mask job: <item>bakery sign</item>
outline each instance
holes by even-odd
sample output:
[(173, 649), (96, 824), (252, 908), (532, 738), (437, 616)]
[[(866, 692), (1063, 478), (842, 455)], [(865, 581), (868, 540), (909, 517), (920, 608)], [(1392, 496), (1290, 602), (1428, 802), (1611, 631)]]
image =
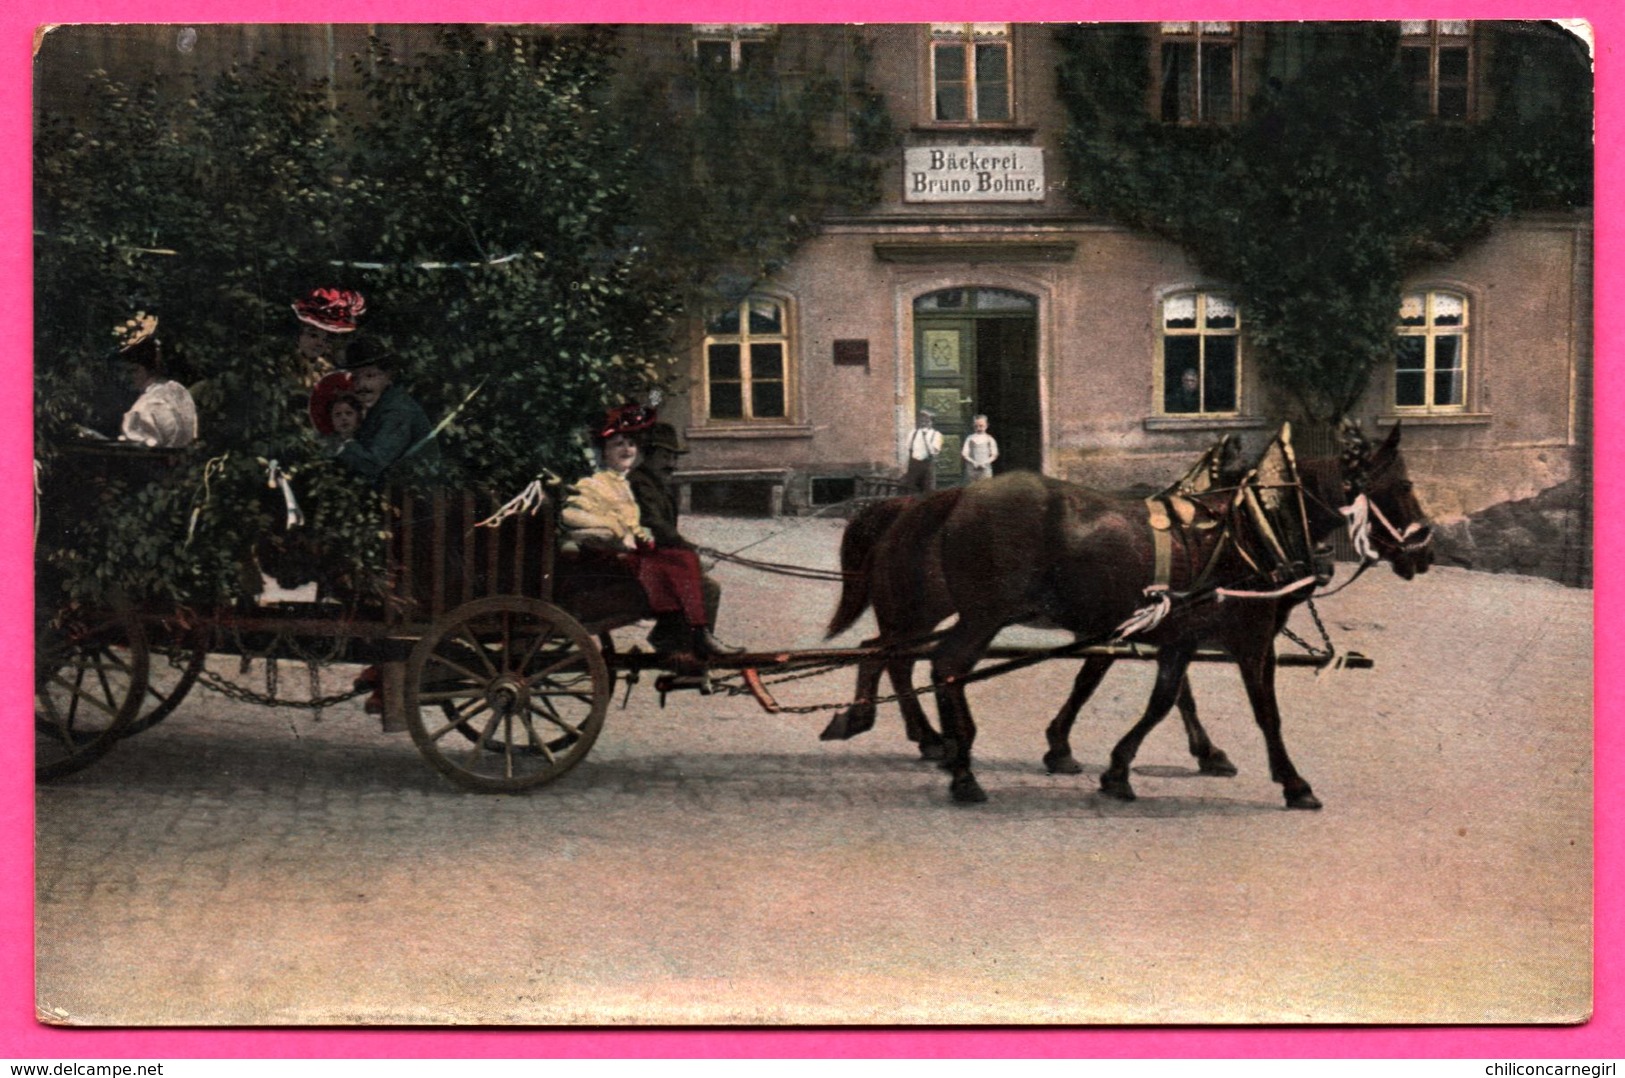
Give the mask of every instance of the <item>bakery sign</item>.
[(908, 147), (904, 152), (905, 202), (974, 202), (1041, 201), (1045, 194), (1043, 152), (1041, 148), (1029, 146)]

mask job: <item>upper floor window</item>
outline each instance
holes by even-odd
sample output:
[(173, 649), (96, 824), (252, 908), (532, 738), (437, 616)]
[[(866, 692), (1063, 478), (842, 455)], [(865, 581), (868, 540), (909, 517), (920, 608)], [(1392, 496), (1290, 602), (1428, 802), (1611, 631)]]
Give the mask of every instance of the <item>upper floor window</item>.
[(931, 27), (931, 83), (933, 95), (933, 119), (939, 122), (962, 123), (1006, 122), (1012, 118), (1012, 95), (1010, 26), (1003, 23), (933, 23)]
[(766, 24), (700, 24), (693, 26), (695, 57), (702, 70), (710, 72), (747, 72), (763, 70), (770, 65), (771, 55), (769, 40), (773, 26)]
[(1401, 22), (1401, 62), (1403, 74), (1411, 88), (1413, 107), (1418, 116), (1448, 120), (1463, 120), (1469, 117), (1471, 106), (1471, 71), (1472, 65), (1470, 23), (1465, 20), (1409, 20)]
[(760, 420), (789, 418), (790, 338), (786, 308), (782, 302), (766, 296), (752, 296), (713, 319), (708, 325), (705, 342), (707, 415), (710, 420)]
[(1406, 294), (1402, 299), (1397, 330), (1398, 336), (1393, 397), (1396, 409), (1426, 411), (1463, 411), (1467, 405), (1468, 305), (1466, 296), (1446, 291), (1429, 291)]
[(1171, 123), (1233, 123), (1237, 118), (1237, 103), (1239, 98), (1236, 24), (1229, 22), (1163, 22), (1160, 29), (1159, 86), (1161, 120)]
[(1240, 321), (1236, 304), (1225, 296), (1204, 292), (1184, 292), (1164, 298), (1160, 323), (1161, 359), (1158, 382), (1161, 411), (1166, 415), (1232, 414), (1238, 411), (1238, 389), (1240, 377)]

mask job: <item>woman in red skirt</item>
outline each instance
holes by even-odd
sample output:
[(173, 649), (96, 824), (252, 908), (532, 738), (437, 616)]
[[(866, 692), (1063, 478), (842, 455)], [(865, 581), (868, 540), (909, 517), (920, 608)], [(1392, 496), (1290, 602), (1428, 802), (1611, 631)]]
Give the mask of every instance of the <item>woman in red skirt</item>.
[(568, 538), (585, 550), (608, 551), (635, 574), (654, 614), (680, 614), (693, 633), (693, 653), (701, 659), (718, 650), (710, 637), (704, 601), (701, 568), (695, 550), (679, 548), (656, 548), (651, 534), (641, 523), (638, 505), (627, 477), (639, 455), (639, 436), (657, 422), (655, 410), (636, 405), (624, 405), (611, 411), (592, 431), (601, 469), (574, 485), (560, 516)]

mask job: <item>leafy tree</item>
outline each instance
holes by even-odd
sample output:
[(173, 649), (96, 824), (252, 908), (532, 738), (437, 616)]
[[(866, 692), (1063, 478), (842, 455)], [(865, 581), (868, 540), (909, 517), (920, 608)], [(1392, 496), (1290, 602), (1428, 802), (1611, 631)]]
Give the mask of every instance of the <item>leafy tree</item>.
[(1502, 28), (1490, 80), (1497, 111), (1483, 123), (1459, 125), (1416, 120), (1398, 66), (1398, 29), (1391, 24), (1271, 26), (1264, 67), (1272, 74), (1237, 127), (1177, 127), (1153, 122), (1144, 110), (1151, 79), (1143, 27), (1082, 25), (1061, 31), (1060, 93), (1071, 118), (1066, 143), (1073, 197), (1079, 204), (1183, 245), (1203, 271), (1231, 284), (1244, 306), (1248, 329), (1269, 380), (1306, 419), (1333, 422), (1356, 405), (1374, 371), (1393, 357), (1393, 328), (1405, 275), (1426, 263), (1455, 257), (1494, 221), (1521, 209), (1584, 206), (1590, 199), (1590, 88), (1583, 61), (1559, 35)]
[[(37, 224), (37, 440), (47, 458), (84, 418), (91, 389), (108, 379), (109, 329), (136, 308), (159, 309), (170, 358), (197, 390), (205, 444), (161, 475), (114, 480), (82, 507), (90, 526), (49, 548), (70, 592), (97, 599), (111, 587), (186, 602), (223, 602), (259, 588), (248, 556), (309, 535), (309, 546), (282, 561), (317, 558), (364, 596), (382, 583), (379, 499), (331, 461), (303, 418), (304, 392), (294, 372), (291, 298), (311, 285), (346, 285), (368, 296), (363, 331), (389, 337), (406, 360), (399, 378), (443, 427), (441, 481), (514, 492), (544, 468), (577, 475), (588, 466), (578, 431), (602, 406), (670, 385), (676, 376), (672, 331), (684, 316), (743, 275), (752, 278), (780, 266), (826, 208), (873, 200), (877, 152), (887, 138), (877, 100), (860, 88), (759, 86), (766, 96), (715, 96), (691, 118), (682, 103), (613, 92), (617, 75), (614, 31), (444, 30), (415, 58), (399, 58), (377, 40), (355, 66), (362, 96), (353, 114), (334, 107), (329, 87), (261, 62), (199, 86), (154, 79), (133, 87), (95, 78), (89, 115), (69, 119), (43, 102), (35, 151)], [(281, 497), (265, 485), (269, 460), (289, 471), (312, 516), (302, 533), (283, 534)], [(761, 138), (747, 160), (719, 154), (722, 129)], [(831, 126), (850, 122), (855, 138), (832, 138)]]

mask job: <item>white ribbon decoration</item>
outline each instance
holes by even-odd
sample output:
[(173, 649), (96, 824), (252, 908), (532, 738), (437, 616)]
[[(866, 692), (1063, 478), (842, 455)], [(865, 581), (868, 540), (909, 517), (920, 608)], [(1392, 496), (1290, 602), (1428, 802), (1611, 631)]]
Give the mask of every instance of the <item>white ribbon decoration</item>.
[(281, 469), (277, 460), (273, 459), (267, 463), (267, 488), (279, 488), (283, 496), (286, 510), (286, 528), (290, 530), (305, 523), (305, 517), (298, 503), (286, 473)]
[(521, 492), (487, 518), (476, 523), (475, 527), (498, 527), (506, 519), (522, 512), (533, 516), (547, 502), (543, 477), (538, 477), (530, 482)]
[(1137, 610), (1114, 630), (1113, 640), (1118, 640), (1153, 629), (1163, 621), (1171, 610), (1171, 599), (1166, 586), (1152, 585), (1143, 591), (1149, 602)]
[(1371, 505), (1365, 494), (1358, 494), (1353, 503), (1340, 509), (1340, 513), (1345, 516), (1352, 544), (1357, 555), (1362, 562), (1373, 562), (1381, 560), (1370, 536), (1370, 515)]

